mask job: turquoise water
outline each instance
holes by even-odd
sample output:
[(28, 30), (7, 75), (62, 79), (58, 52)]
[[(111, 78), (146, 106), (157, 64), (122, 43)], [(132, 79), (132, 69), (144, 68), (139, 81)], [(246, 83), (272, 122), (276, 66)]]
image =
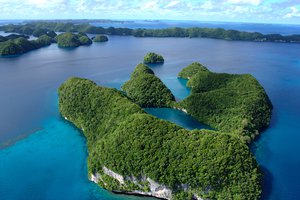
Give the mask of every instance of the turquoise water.
[(138, 200), (142, 198), (130, 196), (115, 195), (99, 187), (87, 179), (87, 165), (86, 160), (87, 156), (86, 141), (82, 134), (78, 129), (67, 122), (58, 115), (56, 117), (52, 117), (43, 122), (41, 129), (30, 135), (26, 138), (18, 142), (14, 145), (0, 151), (1, 164), (0, 165), (0, 195), (1, 199), (10, 200), (24, 200), (33, 199), (39, 200), (43, 199), (52, 200), (62, 199), (67, 200), (80, 200), (84, 199), (89, 200), (103, 199), (114, 200), (126, 200), (124, 199)]
[(212, 128), (208, 126), (199, 122), (192, 117), (188, 115), (182, 111), (174, 109), (168, 108), (146, 108), (145, 111), (150, 114), (159, 118), (162, 119), (169, 121), (178, 125), (189, 130), (200, 129), (210, 129)]
[(78, 76), (91, 79), (101, 85), (119, 88), (129, 77), (130, 73), (148, 51), (154, 51), (164, 55), (166, 63), (161, 66), (153, 67), (154, 71), (172, 91), (177, 99), (182, 99), (188, 95), (189, 91), (185, 86), (184, 80), (177, 79), (178, 72), (184, 67), (192, 62), (199, 61), (209, 67), (212, 71), (234, 73), (249, 73), (255, 76), (265, 88), (274, 106), (273, 116), (271, 125), (252, 146), (252, 150), (265, 173), (264, 186), (264, 200), (292, 200), (300, 199), (300, 153), (300, 137), (299, 133), (300, 111), (299, 101), (300, 97), (300, 61), (300, 44), (284, 44), (229, 41), (194, 38), (148, 38), (118, 37), (110, 37), (110, 42), (103, 44), (94, 44), (88, 47), (81, 47), (71, 50), (60, 49), (54, 44), (48, 47), (33, 51), (18, 57), (8, 58), (0, 58), (0, 149), (0, 199), (54, 199), (126, 199), (131, 198), (113, 195), (89, 182), (87, 178), (85, 141), (80, 132), (60, 118), (57, 109), (57, 103), (56, 90), (63, 81), (72, 76)]

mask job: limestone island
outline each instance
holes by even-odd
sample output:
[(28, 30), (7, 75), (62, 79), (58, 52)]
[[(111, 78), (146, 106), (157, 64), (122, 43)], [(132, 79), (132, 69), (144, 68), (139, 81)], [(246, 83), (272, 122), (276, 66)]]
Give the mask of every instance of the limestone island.
[(58, 47), (65, 48), (78, 47), (82, 45), (88, 45), (92, 44), (92, 40), (84, 33), (75, 34), (70, 32), (66, 32), (56, 36), (55, 38), (57, 43)]
[[(0, 44), (0, 55), (5, 56), (13, 55), (17, 55), (22, 54), (28, 52), (32, 50), (38, 49), (42, 47), (50, 45), (53, 41), (54, 42), (52, 38), (47, 35), (43, 35), (38, 38), (39, 39), (33, 40), (29, 40), (21, 35), (20, 37), (15, 36), (13, 37), (10, 36), (6, 37), (2, 37)], [(14, 38), (15, 39), (10, 39), (10, 38)]]
[(108, 41), (108, 37), (104, 35), (96, 35), (96, 36), (92, 38), (93, 42), (107, 42)]
[[(165, 90), (163, 97), (155, 93), (165, 87), (155, 76), (152, 70), (141, 64), (134, 70), (129, 81), (123, 85), (123, 92), (114, 89), (98, 86), (90, 80), (79, 78), (71, 78), (63, 83), (59, 89), (59, 110), (63, 117), (82, 130), (87, 140), (88, 152), (88, 166), (89, 178), (100, 186), (113, 192), (119, 193), (151, 196), (168, 200), (211, 199), (254, 199), (259, 199), (262, 191), (261, 185), (262, 173), (246, 142), (245, 137), (251, 137), (250, 132), (255, 132), (269, 123), (272, 107), (264, 90), (253, 76), (247, 75), (219, 74), (211, 72), (200, 64), (193, 63), (192, 67), (186, 68), (182, 76), (189, 77), (188, 86), (192, 88), (191, 96), (180, 102), (175, 102), (172, 94)], [(186, 110), (199, 120), (213, 126), (217, 130), (187, 130), (168, 121), (157, 118), (145, 112), (141, 106), (148, 106), (150, 101), (152, 106), (170, 106)], [(149, 83), (148, 90), (153, 91), (152, 99), (150, 99), (151, 93), (147, 94), (138, 84), (143, 84), (142, 80)], [(161, 100), (155, 98), (162, 98), (168, 103), (155, 104)], [(149, 76), (153, 83), (143, 77)]]
[(160, 55), (156, 53), (152, 52), (148, 53), (144, 56), (144, 64), (160, 64), (164, 63), (164, 58)]
[(182, 70), (178, 75), (181, 78), (189, 79), (187, 83), (187, 87), (191, 88), (191, 95), (182, 101), (177, 103), (178, 108), (186, 110), (186, 112), (202, 122), (220, 131), (230, 133), (240, 137), (247, 142), (251, 142), (259, 133), (259, 132), (268, 126), (270, 121), (272, 109), (272, 105), (264, 89), (252, 75), (246, 74), (239, 75), (235, 74), (218, 73), (210, 72), (206, 67), (199, 63), (193, 63)]
[(150, 68), (143, 64), (139, 64), (135, 69), (132, 74), (130, 80), (122, 86), (122, 90), (126, 92), (127, 96), (133, 100), (136, 103), (142, 107), (170, 107), (171, 103), (175, 101), (175, 98), (171, 92), (164, 84), (160, 79), (156, 77), (154, 73)]

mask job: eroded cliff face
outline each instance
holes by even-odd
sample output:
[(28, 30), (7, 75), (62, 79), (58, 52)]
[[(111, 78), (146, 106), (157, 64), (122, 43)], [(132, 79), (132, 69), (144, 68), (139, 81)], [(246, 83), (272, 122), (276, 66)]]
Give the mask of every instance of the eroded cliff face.
[[(113, 178), (119, 182), (119, 184), (126, 188), (126, 181), (130, 181), (129, 182), (134, 184), (138, 187), (142, 189), (140, 190), (132, 190), (126, 191), (128, 190), (120, 191), (113, 191), (116, 192), (124, 193), (126, 194), (151, 196), (159, 198), (171, 200), (172, 198), (172, 190), (166, 186), (158, 183), (148, 177), (144, 176), (142, 176), (138, 178), (134, 176), (131, 176), (125, 177), (111, 170), (104, 166), (102, 168), (103, 173), (108, 176), (112, 178)], [(102, 178), (101, 174), (97, 173), (93, 174), (90, 174), (90, 180), (98, 184), (98, 183), (102, 182), (104, 186), (107, 184)], [(140, 182), (147, 183), (149, 191), (147, 191), (143, 190), (144, 186), (139, 183), (142, 183)]]

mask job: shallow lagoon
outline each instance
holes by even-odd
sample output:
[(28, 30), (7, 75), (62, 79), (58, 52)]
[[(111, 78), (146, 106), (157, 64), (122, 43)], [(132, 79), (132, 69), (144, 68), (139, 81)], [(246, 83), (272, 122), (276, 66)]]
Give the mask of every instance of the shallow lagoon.
[(173, 92), (177, 99), (181, 99), (187, 96), (189, 92), (184, 83), (175, 76), (185, 66), (195, 61), (199, 61), (208, 66), (212, 71), (234, 73), (251, 73), (260, 81), (269, 95), (274, 106), (274, 112), (271, 125), (251, 147), (266, 174), (264, 189), (264, 199), (300, 199), (299, 171), (300, 161), (299, 129), (300, 113), (299, 95), (300, 87), (300, 63), (299, 44), (287, 44), (222, 41), (224, 40), (177, 38), (141, 38), (111, 36), (109, 42), (69, 50), (59, 49), (55, 44), (20, 56), (0, 59), (0, 142), (2, 150), (0, 152), (0, 199), (127, 199), (132, 197), (122, 197), (111, 194), (97, 187), (88, 181), (86, 169), (86, 152), (85, 141), (78, 130), (60, 118), (57, 109), (56, 89), (66, 79), (71, 76), (77, 76), (89, 78), (102, 85), (119, 88), (129, 77), (130, 73), (148, 51), (155, 51), (164, 55), (166, 61), (164, 65), (152, 68)]

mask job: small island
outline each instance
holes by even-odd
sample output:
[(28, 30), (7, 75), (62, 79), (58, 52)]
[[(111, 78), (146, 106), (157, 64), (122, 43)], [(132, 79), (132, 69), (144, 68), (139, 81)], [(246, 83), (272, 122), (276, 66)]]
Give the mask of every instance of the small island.
[[(12, 37), (10, 36), (2, 38), (3, 42), (0, 42), (0, 55), (5, 56), (13, 55), (17, 55), (25, 53), (30, 51), (36, 49), (50, 45), (53, 41), (53, 39), (47, 35), (43, 35), (38, 38), (39, 39), (33, 40), (29, 40), (24, 37), (21, 35), (20, 37), (14, 36)], [(9, 39), (11, 38), (16, 38), (14, 39)]]
[(108, 37), (104, 35), (96, 35), (93, 39), (92, 37), (93, 42), (107, 42), (108, 41)]
[(191, 64), (183, 69), (182, 70), (178, 75), (178, 77), (185, 79), (189, 79), (194, 75), (201, 71), (208, 71), (208, 69), (203, 65), (197, 62), (195, 62)]
[(144, 56), (144, 64), (160, 64), (164, 63), (164, 58), (160, 55), (156, 53), (152, 52), (148, 53)]
[(139, 64), (135, 69), (132, 74), (130, 80), (125, 83), (122, 87), (122, 90), (126, 92), (127, 96), (133, 100), (136, 103), (142, 107), (170, 107), (175, 100), (175, 98), (171, 92), (160, 79), (156, 77), (154, 73), (150, 68), (143, 64)]
[(78, 47), (82, 45), (88, 45), (92, 44), (92, 42), (90, 38), (85, 34), (82, 33), (76, 34), (70, 32), (66, 32), (59, 35), (55, 38), (58, 45), (58, 47), (65, 48)]

